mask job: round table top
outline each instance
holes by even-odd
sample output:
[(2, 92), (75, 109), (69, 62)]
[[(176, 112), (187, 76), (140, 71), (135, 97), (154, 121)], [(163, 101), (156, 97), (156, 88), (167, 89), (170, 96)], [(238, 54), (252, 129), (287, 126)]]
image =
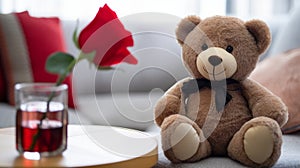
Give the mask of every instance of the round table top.
[(42, 158), (39, 160), (28, 160), (26, 159), (18, 153), (15, 147), (15, 128), (6, 128), (0, 129), (0, 167), (102, 167), (108, 168), (119, 167), (151, 167), (155, 165), (158, 159), (157, 144), (155, 139), (147, 134), (139, 131), (124, 128), (103, 126), (68, 125), (68, 142), (67, 150), (60, 155), (52, 157)]

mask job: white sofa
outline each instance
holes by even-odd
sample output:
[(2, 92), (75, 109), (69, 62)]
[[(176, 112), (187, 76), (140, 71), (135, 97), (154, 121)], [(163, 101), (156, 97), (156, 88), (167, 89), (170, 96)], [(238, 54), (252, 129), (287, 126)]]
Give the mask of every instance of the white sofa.
[[(189, 75), (183, 66), (181, 60), (181, 50), (175, 39), (174, 31), (180, 18), (166, 14), (144, 13), (121, 18), (125, 27), (133, 33), (135, 45), (130, 49), (133, 55), (138, 59), (139, 63), (135, 65), (121, 64), (115, 67), (118, 70), (104, 71), (98, 71), (89, 66), (87, 62), (83, 62), (75, 67), (73, 76), (74, 92), (77, 98), (77, 108), (74, 110), (70, 110), (70, 123), (75, 124), (94, 124), (120, 126), (141, 130), (149, 133), (160, 142), (159, 128), (154, 125), (153, 108), (157, 100), (163, 93), (167, 89), (175, 82)], [(300, 134), (284, 135), (283, 151), (282, 155), (275, 167), (300, 167)], [(243, 167), (242, 165), (227, 158), (216, 157), (207, 159), (197, 163), (173, 164), (168, 161), (164, 156), (160, 147), (159, 158), (159, 163), (154, 167), (176, 167), (180, 168), (205, 167)], [(0, 127), (14, 126), (15, 118), (14, 108), (4, 103), (0, 103)], [(72, 34), (76, 21), (63, 21), (62, 23), (68, 50), (75, 55), (78, 53), (71, 40)], [(285, 19), (267, 22), (270, 26), (274, 40), (281, 27), (286, 22)], [(86, 21), (80, 21), (80, 29), (88, 22)]]

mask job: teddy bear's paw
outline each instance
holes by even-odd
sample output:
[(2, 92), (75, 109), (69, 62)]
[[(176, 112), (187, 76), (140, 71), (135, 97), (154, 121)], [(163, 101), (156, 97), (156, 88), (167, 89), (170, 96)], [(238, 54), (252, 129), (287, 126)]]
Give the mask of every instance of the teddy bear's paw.
[(256, 126), (250, 128), (245, 132), (244, 136), (244, 140), (243, 142), (245, 151), (249, 159), (256, 163), (260, 164), (264, 162), (269, 158), (270, 158), (272, 154), (274, 149), (274, 145), (273, 132), (266, 126)]
[(182, 161), (186, 160), (190, 158), (194, 155), (195, 155), (198, 149), (200, 143), (200, 139), (198, 133), (197, 135), (197, 131), (193, 128), (193, 126), (187, 123), (180, 123), (175, 129), (172, 135), (171, 134), (170, 140), (173, 152), (176, 158)]

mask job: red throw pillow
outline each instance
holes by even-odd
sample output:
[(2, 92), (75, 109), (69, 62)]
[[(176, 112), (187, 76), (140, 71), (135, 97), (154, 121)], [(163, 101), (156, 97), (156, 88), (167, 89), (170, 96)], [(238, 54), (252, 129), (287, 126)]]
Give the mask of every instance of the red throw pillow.
[[(31, 17), (27, 11), (22, 13), (4, 14), (0, 15), (0, 46), (2, 63), (4, 70), (8, 88), (8, 99), (10, 104), (14, 104), (14, 86), (16, 83), (27, 82), (50, 82), (54, 83), (57, 79), (57, 75), (49, 74), (45, 69), (46, 58), (51, 54), (58, 51), (66, 51), (66, 46), (64, 42), (62, 29), (59, 19), (55, 17), (45, 18)], [(64, 81), (69, 87), (69, 106), (74, 107), (72, 88), (72, 81), (70, 76)]]

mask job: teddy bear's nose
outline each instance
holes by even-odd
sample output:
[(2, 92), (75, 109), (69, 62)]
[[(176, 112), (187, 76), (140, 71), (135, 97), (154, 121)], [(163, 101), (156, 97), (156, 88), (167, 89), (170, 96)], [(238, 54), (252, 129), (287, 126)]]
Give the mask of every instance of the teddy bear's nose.
[(221, 62), (222, 64), (222, 58), (219, 57), (215, 55), (211, 56), (208, 58), (209, 63), (214, 66), (216, 66), (220, 64)]

